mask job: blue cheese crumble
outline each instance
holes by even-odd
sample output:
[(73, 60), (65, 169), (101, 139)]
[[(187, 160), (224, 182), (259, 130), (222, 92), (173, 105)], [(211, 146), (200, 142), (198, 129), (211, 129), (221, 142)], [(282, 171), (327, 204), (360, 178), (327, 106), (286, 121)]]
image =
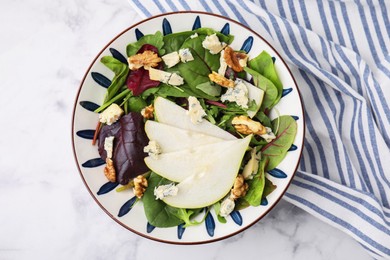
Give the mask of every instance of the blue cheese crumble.
[(254, 146), (251, 151), (251, 157), (250, 159), (244, 167), (243, 171), (242, 172), (242, 176), (243, 176), (245, 180), (252, 179), (255, 174), (257, 174), (261, 157), (261, 153), (259, 151), (257, 154), (257, 150)]
[(174, 66), (180, 62), (180, 58), (179, 53), (175, 51), (176, 52), (172, 52), (161, 57), (163, 60), (165, 64), (168, 68), (170, 68)]
[(261, 136), (264, 140), (265, 138), (265, 141), (269, 143), (270, 142), (276, 138), (275, 134), (273, 133), (271, 128), (267, 127), (265, 127), (266, 131), (266, 133), (259, 136)]
[(239, 79), (238, 78), (235, 82), (235, 83), (233, 88), (228, 88), (226, 92), (221, 96), (221, 101), (223, 102), (227, 101), (231, 102), (235, 102), (241, 107), (245, 109), (248, 109), (249, 98), (248, 95), (248, 89), (243, 80)]
[(224, 76), (228, 66), (224, 57), (224, 54), (225, 50), (223, 50), (221, 51), (220, 60), (220, 66), (218, 70), (218, 74), (222, 75)]
[(99, 121), (108, 125), (110, 125), (116, 122), (121, 116), (124, 112), (120, 107), (120, 106), (114, 103), (108, 107), (101, 113), (99, 115)]
[(156, 200), (160, 199), (161, 200), (167, 197), (174, 196), (176, 196), (178, 192), (178, 187), (173, 183), (172, 183), (165, 185), (161, 185), (157, 187), (155, 187), (154, 191), (154, 195), (156, 198)]
[(173, 67), (176, 65), (180, 62), (186, 63), (187, 62), (195, 60), (189, 48), (184, 48), (186, 49), (180, 49), (179, 51), (175, 51), (170, 53), (163, 56), (162, 57), (162, 58), (164, 62), (168, 69), (169, 68)]
[(115, 137), (113, 136), (108, 136), (110, 137), (106, 137), (104, 143), (104, 150), (105, 150), (107, 154), (107, 158), (111, 159), (113, 154), (113, 142)]
[(217, 54), (223, 50), (226, 46), (227, 44), (223, 42), (220, 42), (220, 41), (217, 35), (214, 32), (214, 34), (206, 36), (207, 37), (203, 40), (202, 45), (205, 49), (209, 50), (211, 54)]
[(226, 217), (234, 210), (235, 204), (234, 200), (230, 197), (227, 197), (222, 201), (219, 214), (222, 217)]
[(149, 71), (149, 78), (152, 80), (160, 81), (160, 82), (168, 84), (174, 86), (178, 86), (184, 84), (184, 80), (182, 77), (175, 73), (172, 73), (161, 70), (150, 68)]
[(186, 49), (180, 49), (178, 54), (180, 57), (181, 62), (185, 63), (191, 61), (195, 60), (194, 59), (194, 58), (189, 48), (184, 48)]
[(145, 146), (143, 151), (146, 153), (148, 153), (149, 156), (154, 159), (158, 159), (160, 154), (162, 153), (162, 150), (160, 146), (156, 141), (152, 140), (150, 140), (147, 146)]
[(191, 96), (189, 97), (188, 98), (189, 108), (187, 112), (187, 116), (188, 114), (192, 123), (195, 124), (201, 123), (203, 121), (203, 117), (206, 116), (206, 113), (200, 104), (196, 97)]

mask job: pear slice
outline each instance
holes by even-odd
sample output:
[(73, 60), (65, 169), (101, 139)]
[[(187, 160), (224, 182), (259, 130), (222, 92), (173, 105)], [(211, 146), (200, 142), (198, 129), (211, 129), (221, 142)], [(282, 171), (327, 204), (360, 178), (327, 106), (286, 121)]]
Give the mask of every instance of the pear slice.
[[(196, 167), (191, 175), (188, 176), (177, 185), (178, 191), (177, 195), (163, 199), (164, 202), (171, 206), (181, 208), (199, 208), (211, 205), (220, 200), (227, 195), (232, 187), (239, 170), (241, 163), (243, 157), (251, 139), (251, 135), (245, 138), (234, 141), (225, 141), (233, 143), (232, 144), (229, 149), (224, 150), (224, 152), (219, 154), (215, 157), (211, 157), (207, 154), (204, 154), (203, 160), (208, 162), (203, 164), (203, 167)], [(222, 146), (222, 143), (217, 143), (216, 146)]]
[(181, 150), (207, 144), (211, 144), (219, 142), (224, 141), (224, 139), (219, 138), (200, 133), (195, 132), (182, 129), (158, 122), (149, 120), (145, 124), (145, 131), (149, 139), (157, 142), (161, 148), (163, 153), (167, 153)]
[(176, 127), (186, 130), (195, 132), (227, 140), (233, 140), (237, 138), (215, 125), (204, 119), (201, 123), (196, 124), (192, 123), (190, 118), (187, 114), (187, 110), (179, 106), (173, 102), (161, 97), (157, 97), (154, 102), (154, 107), (157, 120), (161, 123), (167, 124)]
[(244, 81), (243, 81), (246, 86), (247, 86), (248, 90), (248, 98), (251, 102), (253, 99), (256, 103), (256, 109), (254, 110), (248, 110), (247, 113), (250, 118), (253, 118), (261, 107), (265, 92), (261, 89), (255, 86), (248, 82)]
[[(224, 165), (226, 164), (225, 160), (230, 160), (230, 158), (224, 159), (224, 155), (227, 151), (236, 150), (244, 143), (246, 143), (246, 139), (237, 139), (235, 140), (224, 141), (216, 143), (198, 146), (181, 150), (175, 152), (163, 153), (159, 155), (157, 159), (150, 156), (144, 158), (144, 160), (149, 169), (150, 169), (161, 176), (172, 181), (177, 182), (183, 181), (183, 180), (192, 175), (202, 172), (210, 172), (216, 164), (220, 164)], [(240, 150), (237, 153), (237, 157), (241, 157)]]

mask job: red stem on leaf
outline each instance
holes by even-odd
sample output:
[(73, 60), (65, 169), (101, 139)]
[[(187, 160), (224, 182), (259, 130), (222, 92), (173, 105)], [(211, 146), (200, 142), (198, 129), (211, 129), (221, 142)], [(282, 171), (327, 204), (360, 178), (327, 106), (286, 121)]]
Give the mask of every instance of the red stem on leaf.
[(227, 107), (226, 105), (220, 102), (211, 100), (206, 100), (206, 103), (220, 107), (226, 109)]
[(92, 145), (95, 145), (98, 137), (99, 132), (100, 132), (101, 127), (101, 123), (100, 120), (97, 124), (94, 134), (92, 142)]

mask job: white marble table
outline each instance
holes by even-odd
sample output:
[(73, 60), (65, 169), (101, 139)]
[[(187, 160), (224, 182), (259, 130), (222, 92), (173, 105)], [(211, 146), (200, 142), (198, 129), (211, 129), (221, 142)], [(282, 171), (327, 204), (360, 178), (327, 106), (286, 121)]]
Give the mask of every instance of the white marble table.
[(370, 258), (360, 245), (345, 234), (323, 223), (301, 210), (282, 200), (271, 213), (247, 231), (224, 241), (199, 246), (181, 246), (158, 243), (138, 236), (120, 226), (101, 210), (84, 187), (76, 167), (71, 146), (71, 118), (73, 106), (80, 81), (93, 58), (110, 39), (140, 19), (125, 0), (68, 0), (53, 0), (17, 1), (3, 0), (0, 4), (0, 87), (2, 91), (0, 98), (0, 116), (1, 120), (0, 137), (0, 259), (173, 259), (233, 259), (317, 259), (350, 259), (361, 260)]

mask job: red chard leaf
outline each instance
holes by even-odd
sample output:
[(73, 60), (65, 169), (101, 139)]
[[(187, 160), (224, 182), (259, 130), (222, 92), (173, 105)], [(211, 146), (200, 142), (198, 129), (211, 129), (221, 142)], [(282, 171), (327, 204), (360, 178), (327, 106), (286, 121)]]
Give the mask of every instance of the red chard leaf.
[[(126, 81), (126, 84), (129, 89), (132, 90), (134, 96), (138, 96), (146, 90), (150, 88), (157, 87), (160, 83), (159, 81), (155, 81), (150, 79), (149, 75), (149, 71), (144, 69), (142, 66), (141, 68), (136, 70), (130, 71), (130, 72)], [(148, 44), (144, 44), (138, 51), (137, 53), (143, 53), (143, 52), (148, 50), (158, 54), (158, 50), (155, 46)], [(156, 68), (162, 70), (163, 68), (163, 64), (161, 61)]]
[(142, 45), (140, 49), (137, 51), (137, 55), (139, 53), (142, 53), (148, 50), (158, 54), (158, 49), (154, 46), (150, 44), (146, 44)]
[(111, 125), (106, 125), (102, 127), (99, 136), (99, 152), (102, 159), (105, 160), (107, 155), (104, 149), (104, 142), (106, 137), (114, 136), (113, 159), (117, 180), (120, 184), (125, 185), (133, 178), (148, 171), (148, 169), (144, 162), (144, 158), (148, 155), (142, 151), (148, 143), (148, 139), (144, 130), (144, 122), (141, 113), (131, 112), (124, 116), (117, 122)]

